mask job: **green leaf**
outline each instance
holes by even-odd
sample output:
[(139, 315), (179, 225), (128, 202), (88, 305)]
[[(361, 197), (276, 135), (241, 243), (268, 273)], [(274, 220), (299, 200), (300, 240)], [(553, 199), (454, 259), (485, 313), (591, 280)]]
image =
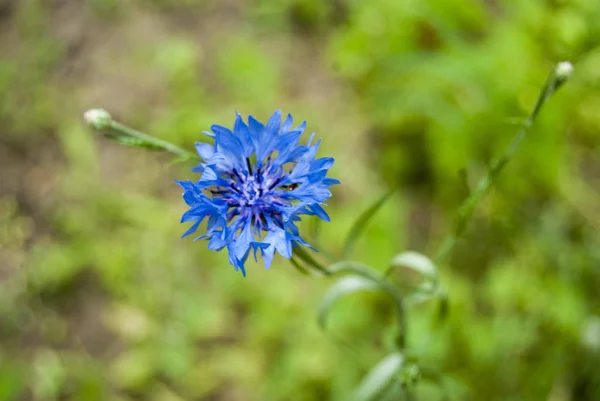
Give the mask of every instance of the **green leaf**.
[(380, 398), (395, 380), (396, 376), (404, 365), (404, 358), (402, 354), (398, 352), (396, 352), (389, 355), (376, 365), (363, 380), (355, 392), (352, 398), (353, 401), (367, 401), (376, 400)]
[(366, 278), (354, 275), (350, 275), (342, 278), (336, 281), (328, 290), (323, 299), (319, 308), (318, 320), (319, 326), (323, 329), (325, 329), (326, 321), (328, 315), (335, 301), (343, 297), (357, 292), (370, 291), (376, 291), (381, 290), (377, 284), (371, 280)]
[(311, 239), (313, 242), (311, 243), (318, 243), (322, 225), (323, 220), (320, 219), (315, 217), (310, 220), (309, 231), (309, 235)]
[(407, 294), (406, 299), (410, 304), (417, 304), (438, 296), (439, 283), (438, 276), (438, 271), (434, 263), (426, 256), (416, 252), (410, 251), (406, 251), (395, 256), (384, 276), (390, 278), (391, 274), (397, 271), (396, 278), (401, 278), (404, 290)]
[(347, 259), (350, 255), (354, 245), (362, 233), (365, 227), (375, 214), (391, 196), (395, 192), (395, 188), (385, 194), (359, 216), (352, 226), (349, 232), (344, 245), (343, 254), (344, 259)]
[(109, 136), (107, 137), (122, 145), (127, 146), (143, 148), (155, 150), (162, 150), (162, 147), (150, 142), (141, 139), (123, 136)]
[(327, 270), (331, 274), (336, 274), (346, 272), (361, 276), (377, 284), (380, 288), (391, 296), (396, 304), (399, 314), (403, 309), (402, 301), (403, 297), (401, 291), (387, 280), (381, 276), (379, 272), (367, 266), (357, 262), (347, 261), (336, 263), (328, 267)]
[(361, 263), (349, 261), (336, 263), (328, 267), (327, 270), (332, 274), (344, 273), (345, 272), (361, 276), (377, 284), (380, 288), (391, 296), (396, 304), (399, 311), (403, 310), (402, 303), (403, 296), (400, 290), (387, 280), (381, 276), (379, 272)]
[(304, 247), (298, 247), (293, 250), (294, 257), (295, 256), (302, 260), (303, 262), (317, 270), (326, 276), (331, 274), (325, 266), (314, 258)]
[(289, 259), (291, 264), (301, 273), (305, 275), (311, 275), (311, 272), (308, 270), (303, 266), (293, 257), (290, 259)]
[(26, 390), (26, 371), (25, 366), (23, 366), (19, 363), (9, 360), (3, 360), (3, 365), (0, 369), (0, 399), (8, 401), (23, 399), (24, 395), (23, 394)]
[[(441, 396), (440, 401), (448, 401), (451, 399), (449, 394), (451, 394), (453, 390), (455, 391), (459, 389), (452, 389), (450, 387), (451, 381), (448, 377), (444, 376), (438, 367), (423, 365), (419, 365), (419, 375), (421, 380), (432, 384), (438, 387)], [(465, 399), (463, 398), (456, 398), (459, 399)]]
[(438, 321), (442, 322), (443, 321), (449, 316), (450, 312), (450, 304), (448, 298), (448, 297), (445, 293), (441, 293), (437, 296), (439, 297)]
[(192, 155), (180, 155), (182, 156), (178, 156), (173, 159), (167, 164), (168, 166), (175, 165), (175, 164), (187, 162), (192, 160), (197, 161), (195, 157), (192, 157)]
[(386, 277), (396, 269), (410, 269), (420, 274), (425, 280), (432, 281), (437, 281), (437, 275), (438, 277), (437, 269), (434, 263), (426, 256), (417, 252), (411, 251), (407, 251), (399, 254), (394, 257), (385, 275)]
[(362, 277), (377, 285), (380, 289), (390, 295), (396, 307), (396, 315), (398, 322), (399, 329), (398, 342), (398, 346), (402, 348), (405, 342), (405, 320), (403, 296), (402, 292), (395, 286), (383, 277), (381, 276), (379, 272), (367, 266), (357, 262), (346, 261), (334, 264), (328, 267), (327, 270), (330, 274), (347, 273), (351, 273)]

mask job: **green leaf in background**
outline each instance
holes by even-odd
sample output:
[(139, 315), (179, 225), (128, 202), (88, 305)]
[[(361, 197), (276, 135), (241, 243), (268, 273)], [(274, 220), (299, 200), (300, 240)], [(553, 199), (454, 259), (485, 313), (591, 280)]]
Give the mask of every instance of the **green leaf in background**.
[(312, 256), (307, 250), (302, 247), (296, 247), (293, 252), (294, 256), (298, 258), (308, 265), (325, 275), (329, 275), (331, 274), (326, 267)]
[(411, 251), (407, 251), (399, 254), (394, 257), (385, 275), (387, 277), (396, 269), (410, 269), (420, 274), (425, 280), (437, 280), (437, 269), (433, 262), (426, 256), (417, 252)]
[(441, 307), (440, 316), (447, 316), (447, 298), (439, 290), (438, 269), (432, 260), (426, 256), (420, 253), (412, 251), (405, 251), (395, 256), (385, 274), (385, 277), (390, 278), (394, 275), (405, 287), (407, 301), (411, 304), (415, 304), (426, 301), (433, 298), (439, 298), (441, 303)]
[(24, 371), (24, 367), (19, 363), (15, 362), (6, 364), (6, 361), (1, 358), (0, 359), (4, 365), (0, 368), (0, 399), (6, 401), (17, 400), (21, 394), (25, 390)]
[(405, 330), (406, 326), (404, 309), (403, 294), (397, 287), (393, 285), (376, 271), (369, 267), (357, 262), (345, 261), (331, 265), (326, 269), (330, 274), (347, 273), (363, 277), (374, 284), (383, 291), (390, 295), (394, 303), (396, 312), (396, 317), (398, 322), (399, 330), (397, 345), (401, 350), (405, 345)]
[(34, 371), (32, 387), (35, 399), (56, 399), (66, 381), (66, 368), (60, 354), (50, 349), (41, 349), (36, 354), (33, 366)]
[(394, 352), (383, 359), (375, 366), (363, 380), (355, 392), (352, 398), (353, 401), (367, 401), (376, 400), (381, 397), (393, 382), (403, 366), (405, 361), (403, 355), (398, 352)]
[(171, 160), (167, 165), (170, 166), (181, 163), (184, 163), (195, 159), (190, 155), (181, 155), (183, 156), (178, 156)]
[(386, 193), (360, 215), (351, 227), (344, 245), (343, 252), (343, 258), (348, 259), (355, 243), (363, 232), (367, 224), (375, 214), (391, 196), (395, 192), (395, 188)]
[(357, 292), (370, 291), (377, 291), (381, 289), (374, 281), (359, 276), (353, 275), (344, 277), (336, 281), (329, 289), (325, 295), (319, 307), (318, 320), (319, 326), (323, 329), (325, 329), (327, 317), (333, 305), (338, 299)]
[(445, 292), (442, 292), (438, 294), (439, 301), (437, 317), (438, 321), (441, 322), (445, 320), (449, 315), (450, 311), (450, 305), (449, 301), (448, 296)]
[(296, 259), (292, 258), (291, 257), (290, 262), (300, 273), (301, 273), (305, 275), (311, 275), (310, 271), (308, 270), (297, 261)]
[(121, 136), (114, 137), (109, 137), (109, 138), (122, 145), (126, 146), (144, 148), (154, 150), (162, 150), (162, 148), (150, 142), (141, 139)]

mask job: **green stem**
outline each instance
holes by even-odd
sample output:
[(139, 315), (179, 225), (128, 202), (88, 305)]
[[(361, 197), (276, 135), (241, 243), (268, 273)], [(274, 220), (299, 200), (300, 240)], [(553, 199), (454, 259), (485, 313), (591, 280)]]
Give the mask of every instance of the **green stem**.
[[(177, 156), (182, 160), (187, 160), (200, 159), (197, 155), (173, 144), (167, 141), (153, 137), (124, 125), (112, 119), (111, 115), (103, 109), (92, 109), (84, 113), (84, 118), (89, 125), (104, 134), (108, 138), (124, 144), (142, 147), (165, 150)], [(123, 139), (133, 139), (133, 142), (124, 142)]]
[(434, 258), (435, 263), (441, 263), (447, 258), (459, 239), (462, 235), (476, 208), (507, 164), (516, 153), (519, 147), (544, 105), (548, 100), (566, 80), (570, 74), (571, 70), (570, 64), (566, 63), (559, 63), (553, 70), (541, 92), (534, 108), (530, 115), (525, 121), (522, 127), (513, 138), (499, 159), (493, 162), (486, 175), (479, 183), (474, 191), (463, 203), (459, 208), (455, 228), (444, 240)]
[(111, 120), (108, 128), (119, 134), (138, 139), (151, 144), (156, 147), (174, 154), (183, 158), (196, 158), (197, 156), (191, 152), (189, 152), (171, 143), (151, 136), (126, 126), (118, 122)]

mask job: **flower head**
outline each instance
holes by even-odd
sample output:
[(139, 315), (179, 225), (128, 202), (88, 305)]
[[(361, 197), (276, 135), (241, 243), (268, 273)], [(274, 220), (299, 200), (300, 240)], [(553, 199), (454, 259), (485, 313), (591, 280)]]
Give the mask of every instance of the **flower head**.
[(249, 115), (247, 124), (237, 115), (233, 130), (217, 125), (211, 126), (212, 133), (204, 132), (214, 139), (214, 144), (196, 143), (196, 150), (204, 161), (191, 171), (202, 173), (199, 181), (177, 181), (184, 190), (183, 198), (190, 208), (182, 217), (181, 221), (194, 223), (182, 236), (193, 234), (204, 219), (208, 217), (207, 232), (195, 239), (209, 239), (209, 249), (218, 250), (227, 248), (230, 263), (245, 275), (244, 265), (252, 249), (255, 259), (259, 250), (266, 267), (270, 267), (275, 251), (287, 258), (292, 258), (292, 247), (301, 245), (311, 247), (300, 237), (297, 225), (301, 215), (314, 215), (329, 222), (329, 217), (321, 206), (331, 195), (329, 187), (340, 182), (325, 175), (334, 162), (333, 158), (314, 158), (321, 140), (313, 144), (314, 133), (306, 145), (297, 144), (307, 124), (292, 128), (292, 118), (289, 114), (282, 125), (282, 112), (276, 111), (264, 125)]
[(573, 72), (573, 66), (570, 62), (566, 61), (563, 61), (558, 63), (555, 69), (556, 73), (559, 78), (566, 79), (570, 77)]
[(84, 118), (85, 122), (94, 128), (100, 130), (108, 129), (112, 121), (112, 118), (108, 112), (103, 109), (90, 109), (84, 113)]

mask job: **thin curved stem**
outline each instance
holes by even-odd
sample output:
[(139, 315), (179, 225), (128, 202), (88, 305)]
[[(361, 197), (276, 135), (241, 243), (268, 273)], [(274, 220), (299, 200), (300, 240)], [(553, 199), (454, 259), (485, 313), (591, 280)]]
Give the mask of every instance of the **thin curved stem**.
[(572, 70), (570, 63), (563, 62), (556, 65), (540, 93), (535, 106), (529, 117), (525, 120), (521, 128), (513, 138), (499, 159), (493, 162), (486, 175), (479, 183), (474, 191), (463, 203), (459, 208), (456, 222), (454, 230), (444, 239), (437, 252), (434, 258), (436, 264), (445, 261), (464, 232), (476, 208), (507, 164), (516, 153), (520, 145), (539, 114), (542, 108), (549, 99), (568, 78)]

